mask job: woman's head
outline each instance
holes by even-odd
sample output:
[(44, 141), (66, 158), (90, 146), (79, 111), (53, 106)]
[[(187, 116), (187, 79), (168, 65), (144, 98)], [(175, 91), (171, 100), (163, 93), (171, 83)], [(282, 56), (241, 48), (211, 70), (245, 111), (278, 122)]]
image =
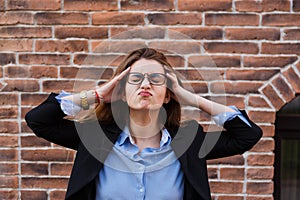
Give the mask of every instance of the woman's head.
[[(132, 109), (160, 109), (162, 113), (166, 114), (165, 126), (168, 128), (175, 128), (179, 126), (181, 114), (180, 106), (175, 96), (171, 90), (171, 81), (164, 75), (168, 72), (174, 72), (173, 68), (168, 62), (166, 57), (162, 53), (150, 48), (142, 48), (144, 49), (139, 49), (132, 52), (123, 60), (116, 70), (112, 78), (119, 74), (130, 66), (130, 73), (121, 80), (120, 81), (116, 93), (121, 94), (122, 100), (100, 106), (96, 110), (97, 116), (99, 121), (107, 122), (116, 121), (125, 121), (128, 117), (128, 112), (124, 112), (125, 110)], [(165, 117), (160, 116), (161, 118), (165, 118)], [(112, 107), (114, 108), (112, 113)]]

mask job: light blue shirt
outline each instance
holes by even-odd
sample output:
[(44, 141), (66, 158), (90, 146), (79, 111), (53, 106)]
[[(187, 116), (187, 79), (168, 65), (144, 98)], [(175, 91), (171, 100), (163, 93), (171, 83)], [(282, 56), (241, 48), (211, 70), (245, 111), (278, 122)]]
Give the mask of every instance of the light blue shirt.
[[(96, 189), (96, 200), (151, 200), (155, 199), (162, 200), (182, 200), (184, 191), (183, 174), (180, 168), (180, 163), (177, 159), (174, 152), (171, 147), (171, 137), (169, 133), (166, 129), (162, 129), (162, 135), (159, 148), (146, 148), (139, 152), (139, 149), (130, 135), (128, 127), (125, 127), (112, 149), (104, 163), (104, 166), (100, 172), (98, 177)], [(229, 106), (236, 111), (234, 112), (226, 112), (213, 116), (213, 120), (220, 126), (237, 116), (248, 125), (251, 126), (247, 120), (237, 108), (233, 106)], [(81, 109), (78, 105), (74, 105), (71, 101), (60, 99), (65, 96), (70, 94), (63, 92), (56, 97), (59, 102), (64, 113), (68, 115), (76, 115)]]

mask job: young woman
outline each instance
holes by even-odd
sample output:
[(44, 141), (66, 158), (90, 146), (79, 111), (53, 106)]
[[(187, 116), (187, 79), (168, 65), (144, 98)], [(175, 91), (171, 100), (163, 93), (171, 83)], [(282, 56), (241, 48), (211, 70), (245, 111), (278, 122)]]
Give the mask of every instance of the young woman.
[[(67, 94), (63, 92), (59, 95), (53, 93), (40, 105), (26, 114), (26, 122), (36, 135), (54, 143), (77, 150), (76, 156), (65, 199), (103, 200), (109, 199), (118, 200), (130, 199), (163, 200), (176, 200), (185, 199), (206, 200), (211, 199), (207, 173), (206, 160), (241, 154), (250, 149), (257, 143), (262, 135), (261, 129), (249, 119), (246, 113), (234, 107), (228, 107), (208, 100), (183, 88), (174, 70), (162, 53), (150, 48), (143, 48), (130, 53), (117, 69), (114, 75), (109, 81), (93, 90), (83, 91), (78, 94)], [(202, 127), (195, 121), (191, 120), (185, 124), (181, 123), (181, 104), (198, 108), (214, 117), (219, 125), (225, 128), (219, 135), (214, 143), (207, 140), (210, 133), (205, 134)], [(91, 114), (78, 122), (68, 120), (63, 117), (67, 115), (76, 115), (76, 106), (86, 110), (96, 101), (97, 105), (93, 111), (96, 115)]]

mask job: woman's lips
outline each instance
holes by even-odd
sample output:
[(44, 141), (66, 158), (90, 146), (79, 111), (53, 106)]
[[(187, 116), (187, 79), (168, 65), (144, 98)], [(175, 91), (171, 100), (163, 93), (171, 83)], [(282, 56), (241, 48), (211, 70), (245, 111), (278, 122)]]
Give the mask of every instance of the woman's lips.
[(143, 92), (143, 91), (138, 94), (143, 97), (148, 97), (153, 95), (149, 92)]

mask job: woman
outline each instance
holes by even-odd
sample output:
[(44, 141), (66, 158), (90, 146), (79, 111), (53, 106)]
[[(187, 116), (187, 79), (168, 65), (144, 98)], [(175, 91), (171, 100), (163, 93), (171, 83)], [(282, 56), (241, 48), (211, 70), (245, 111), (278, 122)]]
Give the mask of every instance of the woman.
[[(206, 160), (240, 154), (252, 148), (258, 141), (262, 135), (261, 129), (249, 119), (246, 113), (233, 107), (228, 107), (205, 99), (183, 88), (174, 71), (163, 54), (153, 49), (145, 48), (131, 52), (119, 66), (114, 75), (108, 82), (94, 90), (84, 91), (79, 94), (68, 94), (62, 93), (58, 95), (53, 93), (40, 105), (27, 113), (26, 120), (29, 127), (33, 130), (35, 134), (57, 144), (77, 150), (76, 157), (69, 182), (66, 199), (114, 199), (147, 199), (172, 200), (187, 199), (204, 200), (211, 199), (207, 173)], [(208, 142), (201, 126), (195, 121), (191, 120), (183, 125), (181, 121), (180, 104), (198, 108), (214, 117), (219, 125), (223, 125), (226, 130), (221, 133), (215, 143)], [(83, 122), (76, 122), (63, 119), (67, 115), (74, 115), (72, 108), (80, 106), (84, 110), (96, 101), (97, 105), (95, 109), (97, 120), (93, 118), (92, 114), (86, 117)]]

